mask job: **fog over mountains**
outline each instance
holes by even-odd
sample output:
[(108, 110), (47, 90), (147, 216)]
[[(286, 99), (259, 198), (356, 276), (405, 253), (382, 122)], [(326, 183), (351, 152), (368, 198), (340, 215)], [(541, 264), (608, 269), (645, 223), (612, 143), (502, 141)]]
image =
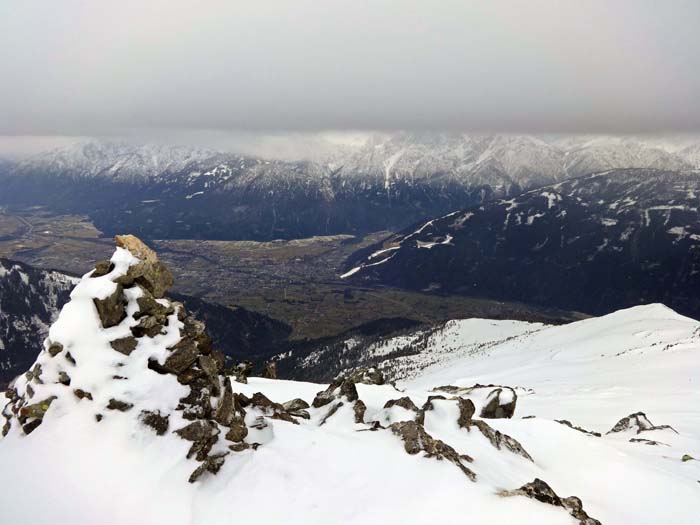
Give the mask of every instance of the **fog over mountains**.
[(477, 135), (435, 133), (400, 133), (373, 135), (351, 144), (325, 144), (299, 160), (275, 160), (196, 148), (90, 140), (17, 161), (0, 164), (0, 180), (7, 189), (0, 198), (0, 205), (44, 204), (59, 211), (85, 213), (107, 234), (130, 230), (149, 238), (206, 238), (262, 240), (305, 237), (322, 234), (358, 233), (406, 227), (412, 223), (496, 198), (516, 195), (525, 190), (613, 168), (649, 168), (667, 170), (691, 170), (700, 166), (700, 142), (657, 138), (561, 136)]

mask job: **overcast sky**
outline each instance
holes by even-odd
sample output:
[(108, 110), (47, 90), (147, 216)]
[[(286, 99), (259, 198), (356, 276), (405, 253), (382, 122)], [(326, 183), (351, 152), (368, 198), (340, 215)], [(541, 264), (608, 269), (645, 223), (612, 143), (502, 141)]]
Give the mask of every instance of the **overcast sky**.
[(700, 0), (591, 0), (393, 0), (246, 0), (242, 1), (128, 0), (0, 0), (0, 135), (78, 135), (165, 134), (210, 129), (260, 133), (288, 131), (416, 129), (523, 132), (697, 132), (700, 128)]

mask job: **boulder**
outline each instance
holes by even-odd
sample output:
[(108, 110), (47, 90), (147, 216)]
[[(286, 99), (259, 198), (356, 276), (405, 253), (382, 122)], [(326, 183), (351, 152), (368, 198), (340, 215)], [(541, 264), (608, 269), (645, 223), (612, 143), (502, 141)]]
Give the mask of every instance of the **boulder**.
[(63, 351), (63, 345), (57, 342), (54, 342), (49, 345), (48, 349), (48, 353), (53, 357), (54, 357)]
[(359, 383), (371, 385), (381, 385), (385, 384), (385, 378), (381, 371), (373, 367), (369, 368), (360, 368), (350, 373), (347, 377), (348, 380), (354, 383)]
[(248, 429), (245, 424), (243, 418), (237, 417), (230, 422), (230, 428), (224, 437), (229, 441), (236, 442), (242, 442), (248, 434)]
[(166, 360), (162, 367), (169, 372), (175, 374), (179, 374), (189, 367), (197, 360), (200, 355), (194, 343), (186, 339), (183, 339), (171, 348), (172, 352), (166, 359)]
[(419, 409), (409, 397), (405, 396), (398, 399), (393, 399), (386, 402), (383, 408), (385, 409), (389, 409), (394, 406), (398, 406), (407, 410), (412, 411), (418, 413)]
[(125, 412), (133, 408), (133, 404), (112, 398), (108, 401), (107, 409)]
[(315, 408), (319, 408), (328, 404), (332, 401), (344, 397), (351, 402), (357, 401), (359, 398), (355, 385), (351, 381), (344, 379), (339, 379), (331, 383), (326, 390), (317, 393), (313, 401), (312, 406)]
[(127, 336), (110, 342), (110, 346), (115, 350), (127, 356), (136, 348), (137, 344), (137, 340), (132, 336)]
[(493, 419), (504, 418), (511, 418), (514, 414), (517, 401), (517, 395), (513, 389), (508, 387), (499, 387), (490, 392), (487, 397), (485, 403), (480, 412), (480, 417)]
[(162, 298), (167, 291), (172, 285), (174, 281), (171, 273), (166, 266), (159, 261), (156, 253), (147, 246), (139, 239), (132, 235), (117, 235), (115, 238), (117, 246), (126, 249), (139, 259), (139, 263), (129, 267), (127, 274), (117, 279), (118, 283), (129, 286), (135, 283), (146, 289), (156, 298)]
[(93, 397), (91, 393), (78, 388), (79, 389), (74, 389), (74, 394), (79, 400), (86, 399), (92, 401)]
[(118, 325), (126, 316), (125, 306), (126, 302), (123, 292), (123, 287), (118, 283), (114, 292), (106, 298), (93, 300), (103, 327), (107, 328)]

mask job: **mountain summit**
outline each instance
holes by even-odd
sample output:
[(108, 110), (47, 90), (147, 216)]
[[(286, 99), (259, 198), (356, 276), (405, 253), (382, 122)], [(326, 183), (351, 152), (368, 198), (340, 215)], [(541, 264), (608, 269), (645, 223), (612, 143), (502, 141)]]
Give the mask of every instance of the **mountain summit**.
[(558, 327), (480, 320), (431, 335), (453, 340), (442, 360), (417, 360), (410, 380), (390, 383), (377, 368), (348, 369), (329, 385), (276, 380), (274, 361), (265, 369), (264, 378), (251, 377), (246, 363), (227, 368), (202, 324), (166, 296), (173, 277), (151, 249), (134, 236), (118, 236), (115, 254), (82, 277), (52, 327), (35, 364), (11, 383), (2, 400), (4, 421), (0, 443), (0, 483), (4, 494), (3, 517), (9, 523), (93, 523), (226, 524), (235, 519), (271, 523), (397, 523), (454, 522), (468, 515), (477, 522), (564, 525), (694, 523), (698, 450), (697, 391), (690, 382), (698, 374), (698, 323), (660, 306), (642, 307)]

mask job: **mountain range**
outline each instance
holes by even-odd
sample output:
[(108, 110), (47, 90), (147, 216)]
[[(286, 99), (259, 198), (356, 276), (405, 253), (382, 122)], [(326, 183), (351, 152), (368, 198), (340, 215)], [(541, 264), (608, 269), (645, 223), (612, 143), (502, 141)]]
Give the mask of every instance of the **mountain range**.
[(388, 229), (393, 230), (459, 209), (594, 172), (616, 168), (691, 169), (700, 166), (699, 142), (665, 142), (660, 139), (607, 137), (537, 137), (531, 136), (397, 133), (371, 136), (351, 146), (321, 148), (312, 160), (272, 160), (193, 148), (97, 141), (81, 142), (19, 161), (0, 164), (0, 181), (5, 189), (0, 197), (0, 204), (11, 206), (45, 205), (57, 211), (89, 215), (99, 229), (110, 235), (128, 230), (148, 238), (269, 239), (345, 233), (358, 234)]
[(496, 200), (442, 216), (407, 229), (353, 255), (348, 261), (344, 278), (357, 282), (365, 282), (445, 293), (458, 293), (501, 300), (513, 300), (599, 315), (624, 307), (652, 302), (663, 302), (687, 315), (700, 316), (700, 221), (697, 198), (700, 194), (700, 172), (628, 169), (608, 171), (571, 179), (523, 193), (515, 197)]

